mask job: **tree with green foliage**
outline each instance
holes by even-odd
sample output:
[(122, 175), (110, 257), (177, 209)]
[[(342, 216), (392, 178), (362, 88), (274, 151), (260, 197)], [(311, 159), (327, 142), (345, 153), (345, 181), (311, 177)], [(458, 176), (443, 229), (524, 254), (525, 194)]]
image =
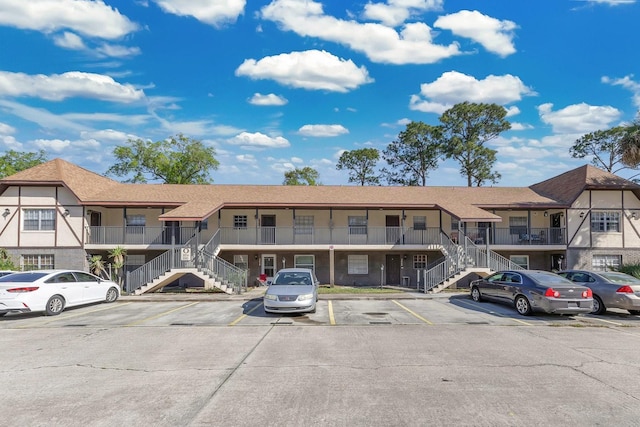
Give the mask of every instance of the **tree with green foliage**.
[(624, 127), (624, 134), (621, 139), (621, 162), (628, 167), (635, 169), (635, 168), (640, 167), (640, 112), (635, 121), (631, 124)]
[(385, 168), (381, 171), (387, 182), (392, 185), (413, 186), (425, 186), (430, 171), (436, 169), (441, 153), (439, 141), (441, 137), (441, 129), (437, 126), (428, 125), (420, 121), (409, 123), (395, 141), (391, 142), (383, 152), (383, 156), (390, 169)]
[(368, 185), (380, 185), (380, 180), (379, 176), (375, 175), (375, 168), (380, 156), (379, 151), (374, 148), (364, 148), (348, 151), (342, 153), (336, 166), (337, 170), (349, 170), (349, 176), (348, 182), (358, 182), (361, 186)]
[(496, 104), (473, 103), (466, 102), (455, 105), (440, 116), (440, 120), (442, 128), (442, 148), (446, 158), (452, 158), (460, 164), (460, 174), (467, 177), (467, 186), (481, 186), (487, 181), (496, 183), (502, 175), (492, 169), (496, 161), (496, 151), (484, 146), (486, 142), (498, 137), (501, 133), (511, 128), (510, 122), (505, 119), (507, 112), (505, 108)]
[(627, 133), (627, 128), (623, 126), (619, 126), (604, 130), (600, 130), (587, 134), (576, 140), (574, 144), (570, 149), (571, 157), (578, 158), (592, 157), (592, 164), (595, 166), (614, 174), (624, 169), (637, 169), (637, 167), (631, 167), (624, 165), (622, 159), (623, 157), (622, 142)]
[(37, 152), (20, 152), (13, 150), (7, 150), (4, 155), (0, 156), (0, 178), (3, 178), (12, 175), (16, 173), (30, 168), (45, 162), (48, 160), (44, 150), (40, 150)]
[(113, 260), (114, 275), (116, 276), (116, 281), (122, 289), (123, 279), (123, 274), (122, 274), (125, 263), (125, 258), (128, 250), (121, 246), (117, 246), (111, 250), (110, 250), (108, 254), (109, 258)]
[(0, 270), (4, 270), (17, 271), (18, 269), (9, 255), (7, 250), (4, 248), (0, 248)]
[(186, 137), (182, 133), (173, 137), (155, 142), (147, 141), (140, 139), (128, 141), (128, 146), (117, 146), (113, 152), (118, 162), (108, 169), (106, 174), (122, 177), (130, 177), (123, 182), (146, 183), (148, 179), (161, 181), (170, 184), (208, 184), (212, 182), (209, 175), (210, 171), (218, 169), (219, 163), (215, 158), (215, 149), (204, 145), (201, 141)]
[(307, 166), (303, 168), (295, 168), (294, 170), (288, 171), (284, 173), (284, 178), (283, 185), (302, 185), (313, 186), (322, 185), (319, 181), (319, 172), (312, 168)]

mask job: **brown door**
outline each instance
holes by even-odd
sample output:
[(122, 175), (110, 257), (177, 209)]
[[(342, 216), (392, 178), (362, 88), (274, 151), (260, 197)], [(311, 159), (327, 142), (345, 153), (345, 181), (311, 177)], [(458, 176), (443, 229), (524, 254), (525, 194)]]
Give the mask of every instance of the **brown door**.
[(396, 244), (400, 243), (400, 220), (399, 216), (386, 215), (386, 244)]
[(400, 273), (401, 269), (400, 262), (400, 255), (386, 255), (386, 263), (385, 267), (386, 273), (386, 285), (392, 285), (396, 286), (400, 285)]

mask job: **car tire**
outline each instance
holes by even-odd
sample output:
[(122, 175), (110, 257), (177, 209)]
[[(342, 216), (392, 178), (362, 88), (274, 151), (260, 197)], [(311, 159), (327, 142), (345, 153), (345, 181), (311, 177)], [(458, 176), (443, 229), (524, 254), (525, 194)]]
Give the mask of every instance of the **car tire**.
[(640, 310), (628, 310), (631, 315), (640, 315)]
[(515, 299), (514, 303), (515, 307), (519, 314), (523, 315), (524, 316), (528, 316), (532, 313), (532, 309), (530, 303), (526, 297), (522, 295), (518, 295)]
[(594, 314), (597, 315), (604, 314), (606, 311), (606, 307), (603, 303), (601, 298), (595, 295), (593, 295), (593, 309), (590, 314)]
[(116, 301), (118, 298), (118, 292), (116, 288), (114, 287), (110, 287), (112, 288), (109, 288), (106, 294), (105, 300), (107, 303), (111, 303)]
[(316, 306), (315, 304), (313, 308), (310, 312), (311, 313), (316, 313)]
[(58, 315), (64, 310), (65, 305), (65, 301), (63, 297), (59, 295), (51, 296), (47, 302), (45, 311), (47, 316), (51, 316)]
[(471, 290), (471, 297), (473, 301), (477, 302), (481, 302), (483, 299), (481, 293), (477, 287), (475, 285)]

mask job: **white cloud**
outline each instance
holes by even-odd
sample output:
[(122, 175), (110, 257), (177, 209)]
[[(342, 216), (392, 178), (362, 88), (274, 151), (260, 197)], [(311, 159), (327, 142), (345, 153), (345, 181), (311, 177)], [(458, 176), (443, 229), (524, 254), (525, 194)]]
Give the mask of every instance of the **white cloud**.
[(60, 47), (68, 49), (77, 50), (83, 50), (87, 48), (83, 41), (81, 37), (74, 33), (68, 32), (64, 32), (63, 34), (59, 34), (53, 37), (54, 44)]
[(42, 139), (38, 139), (34, 141), (33, 140), (33, 144), (40, 149), (47, 151), (51, 151), (59, 153), (71, 146), (71, 141), (67, 140), (54, 139), (50, 140)]
[(0, 122), (0, 135), (10, 135), (16, 132), (16, 129), (13, 127), (5, 123)]
[(451, 30), (453, 34), (471, 39), (479, 43), (489, 51), (504, 57), (516, 52), (513, 42), (514, 35), (513, 31), (518, 27), (514, 22), (506, 20), (499, 20), (476, 11), (463, 10), (455, 13), (439, 17), (434, 24), (434, 27)]
[(538, 106), (539, 116), (543, 122), (551, 125), (553, 129), (554, 133), (575, 133), (580, 134), (587, 133), (608, 128), (610, 124), (620, 118), (621, 112), (615, 108), (610, 106), (592, 106), (585, 103), (570, 105), (557, 111), (552, 110), (553, 104), (546, 103)]
[(237, 68), (235, 74), (239, 76), (246, 76), (252, 79), (270, 79), (287, 86), (315, 90), (325, 90), (337, 92), (346, 92), (355, 89), (361, 85), (372, 82), (365, 67), (357, 67), (352, 61), (339, 58), (325, 51), (309, 50), (310, 51), (294, 52), (266, 57), (259, 60), (247, 59)]
[(364, 6), (363, 16), (368, 19), (372, 20), (379, 21), (388, 26), (394, 27), (400, 25), (410, 17), (414, 13), (418, 13), (430, 10), (440, 10), (443, 4), (443, 0), (389, 0), (385, 3), (369, 3)]
[(120, 45), (108, 44), (105, 43), (95, 48), (95, 52), (98, 54), (110, 57), (118, 57), (118, 58), (135, 56), (140, 54), (141, 50), (137, 47), (129, 47)]
[(506, 108), (507, 109), (507, 113), (506, 117), (511, 117), (520, 114), (521, 111), (520, 110), (517, 106), (511, 106)]
[(69, 113), (59, 116), (73, 121), (92, 122), (108, 122), (121, 124), (122, 123), (132, 126), (139, 126), (147, 124), (152, 117), (151, 115), (142, 115), (144, 114), (131, 115), (107, 113)]
[(130, 139), (135, 140), (140, 138), (136, 135), (110, 129), (103, 129), (105, 130), (91, 131), (84, 131), (80, 133), (81, 138), (88, 140), (90, 139), (110, 143), (126, 143)]
[(23, 104), (7, 100), (0, 99), (0, 105), (7, 112), (23, 119), (37, 124), (46, 129), (58, 129), (76, 131), (86, 130), (87, 129), (71, 118), (54, 114), (45, 109), (40, 108), (36, 108)]
[(243, 13), (246, 0), (154, 0), (164, 12), (180, 16), (191, 16), (202, 22), (216, 27), (228, 22), (235, 22), (239, 15)]
[(441, 114), (455, 104), (466, 101), (478, 103), (494, 103), (502, 105), (521, 100), (523, 96), (535, 95), (534, 91), (528, 87), (517, 77), (509, 74), (501, 76), (490, 75), (482, 80), (478, 80), (474, 77), (454, 71), (444, 73), (432, 83), (425, 83), (421, 85), (420, 95), (412, 95), (410, 99), (410, 109)]
[(280, 136), (272, 137), (259, 132), (253, 133), (243, 132), (228, 140), (227, 139), (228, 144), (241, 146), (242, 148), (249, 149), (281, 148), (287, 148), (291, 145), (288, 140)]
[(322, 4), (312, 0), (273, 0), (270, 4), (262, 8), (261, 12), (264, 19), (271, 20), (279, 24), (283, 29), (295, 32), (301, 36), (318, 38), (327, 41), (343, 44), (356, 51), (364, 53), (372, 62), (399, 64), (422, 64), (433, 63), (460, 54), (458, 43), (452, 43), (446, 46), (433, 44), (431, 28), (423, 23), (410, 23), (403, 26), (400, 32), (383, 24), (373, 23), (361, 23), (351, 20), (342, 20), (324, 14)]
[(314, 137), (333, 137), (349, 133), (348, 129), (338, 124), (333, 124), (329, 125), (325, 124), (318, 124), (314, 125), (308, 124), (301, 127), (298, 131), (301, 135), (305, 136)]
[(249, 100), (248, 102), (253, 105), (262, 106), (280, 106), (285, 105), (289, 102), (287, 99), (281, 96), (272, 93), (264, 95), (259, 93), (255, 93)]
[(80, 0), (3, 0), (0, 9), (0, 25), (10, 26), (22, 29), (33, 30), (49, 34), (66, 29), (91, 37), (106, 39), (118, 39), (138, 29), (138, 25), (129, 20), (126, 16), (121, 15), (117, 9), (107, 5), (102, 1)]
[(637, 1), (635, 0), (582, 0), (584, 1), (592, 3), (602, 4), (606, 4), (612, 6), (622, 5), (627, 4), (633, 4)]
[(69, 72), (61, 74), (48, 75), (29, 75), (22, 73), (16, 73), (0, 71), (0, 96), (23, 97), (35, 97), (51, 101), (59, 101), (72, 97), (92, 98), (107, 101), (123, 103), (130, 103), (144, 98), (144, 92), (128, 84), (121, 84), (108, 76), (97, 74), (81, 72)]
[(515, 122), (511, 122), (511, 129), (509, 130), (518, 131), (525, 130), (529, 130), (534, 128), (532, 125), (524, 123)]
[(632, 79), (634, 75), (628, 75), (622, 78), (615, 78), (613, 79), (606, 76), (601, 77), (601, 81), (604, 83), (616, 86), (621, 86), (626, 89), (632, 92), (632, 96), (633, 102), (636, 107), (640, 108), (640, 84)]

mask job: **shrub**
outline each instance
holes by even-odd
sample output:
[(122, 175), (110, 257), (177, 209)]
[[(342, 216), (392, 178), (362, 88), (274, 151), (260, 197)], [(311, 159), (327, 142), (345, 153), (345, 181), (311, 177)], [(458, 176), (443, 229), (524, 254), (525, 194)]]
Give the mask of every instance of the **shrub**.
[(628, 265), (623, 265), (617, 270), (619, 271), (633, 276), (637, 278), (640, 278), (640, 264), (626, 264)]

